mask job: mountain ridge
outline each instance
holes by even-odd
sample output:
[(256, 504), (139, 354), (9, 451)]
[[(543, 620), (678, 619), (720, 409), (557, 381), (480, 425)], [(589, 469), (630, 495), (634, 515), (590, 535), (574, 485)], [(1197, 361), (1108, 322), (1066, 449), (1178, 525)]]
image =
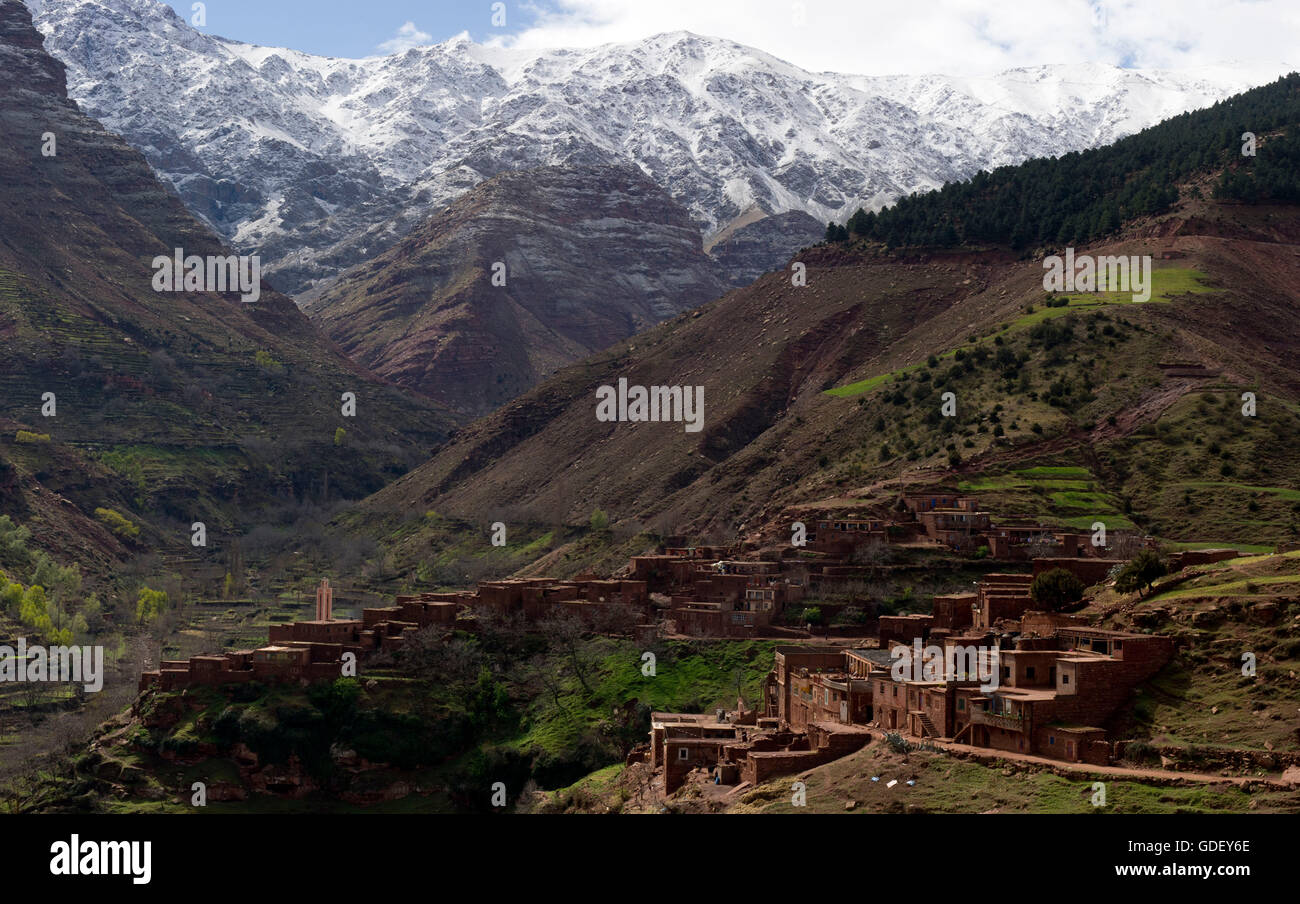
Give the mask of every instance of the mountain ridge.
[[(1117, 292), (1054, 294), (1045, 290), (1042, 249), (1018, 249), (986, 242), (979, 248), (889, 247), (863, 239), (818, 244), (799, 253), (807, 285), (793, 271), (777, 272), (562, 371), (492, 415), (467, 427), (431, 460), (358, 506), (380, 520), (405, 509), (429, 509), (468, 519), (491, 507), (523, 522), (580, 525), (597, 508), (625, 535), (749, 538), (756, 532), (775, 544), (799, 511), (863, 511), (908, 483), (945, 486), (998, 500), (999, 514), (1050, 519), (1060, 527), (1085, 528), (1095, 520), (1180, 541), (1251, 543), (1300, 541), (1300, 506), (1291, 502), (1300, 471), (1295, 442), (1300, 435), (1300, 295), (1300, 206), (1213, 197), (1216, 179), (1253, 164), (1207, 146), (1208, 164), (1176, 185), (1173, 206), (1158, 213), (1130, 213), (1117, 231), (1075, 248), (1076, 255), (1149, 257), (1153, 264), (1150, 302)], [(624, 378), (636, 386), (704, 386), (706, 429), (693, 437), (670, 423), (601, 423), (595, 416), (596, 389)], [(1003, 488), (1026, 469), (1068, 467), (1087, 471), (1087, 490), (1033, 497)], [(1290, 105), (1293, 79), (1251, 91), (1251, 96)], [(1285, 152), (1290, 145), (1270, 137), (1259, 145), (1263, 168), (1270, 148)], [(944, 392), (955, 394), (956, 415), (940, 413)], [(1177, 130), (1151, 130), (1179, 145)], [(1242, 414), (1248, 392), (1259, 413)], [(1216, 110), (1191, 115), (1213, 122)], [(1026, 163), (1021, 176), (1043, 169)]]
[[(0, 210), (0, 418), (14, 428), (0, 437), (0, 460), (9, 476), (0, 497), (0, 510), (46, 526), (36, 540), (66, 546), (80, 537), (92, 546), (87, 562), (132, 548), (188, 549), (187, 526), (196, 519), (211, 528), (215, 547), (286, 506), (366, 494), (420, 459), (446, 437), (456, 420), (444, 408), (399, 390), (346, 357), (288, 298), (265, 284), (255, 305), (227, 292), (157, 292), (150, 262), (181, 248), (187, 256), (224, 256), (228, 250), (157, 178), (140, 153), (79, 110), (65, 95), (61, 65), (46, 53), (23, 3), (0, 0), (0, 174), (8, 201)], [(356, 392), (361, 410), (355, 420), (342, 417), (341, 395)], [(86, 530), (96, 519), (112, 521), (123, 533), (114, 539), (102, 525)], [(138, 530), (95, 512), (109, 509)]]
[[(1186, 109), (1196, 108), (1257, 83), (1283, 69), (1260, 63), (1238, 72), (1212, 68), (1188, 75), (1088, 66), (1019, 68), (992, 79), (814, 74), (733, 42), (678, 32), (580, 50), (517, 51), (452, 40), (383, 57), (341, 61), (234, 42), (197, 32), (157, 0), (49, 0), (37, 17), (54, 53), (70, 67), (72, 93), (84, 107), (134, 143), (195, 212), (239, 249), (259, 249), (277, 280), (293, 295), (386, 248), (423, 218), (473, 185), (504, 170), (551, 164), (636, 163), (690, 211), (702, 233), (714, 233), (755, 203), (773, 215), (799, 209), (822, 221), (1007, 163), (1095, 146)], [(171, 90), (178, 79), (189, 86), (193, 104)]]
[(546, 167), (502, 173), (472, 188), (442, 212), (427, 219), (387, 251), (345, 273), (318, 297), (303, 298), (303, 308), (346, 352), (384, 376), (468, 415), (484, 415), (559, 368), (724, 293), (728, 287), (707, 255), (687, 213), (637, 168), (624, 165), (576, 167)]

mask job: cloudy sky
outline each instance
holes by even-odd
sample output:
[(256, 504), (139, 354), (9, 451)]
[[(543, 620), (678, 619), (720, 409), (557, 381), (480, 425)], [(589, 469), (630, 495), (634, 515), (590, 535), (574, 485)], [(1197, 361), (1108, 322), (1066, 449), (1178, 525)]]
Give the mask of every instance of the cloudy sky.
[[(340, 0), (208, 0), (206, 31), (248, 41), (334, 56), (361, 57), (441, 41), (466, 31), (475, 41), (532, 47), (589, 46), (603, 42), (633, 40), (660, 32), (682, 30), (727, 38), (759, 48), (807, 69), (870, 74), (937, 72), (979, 74), (1044, 63), (1095, 61), (1130, 67), (1186, 68), (1224, 61), (1296, 61), (1300, 38), (1300, 3), (1295, 0), (936, 0), (532, 0), (504, 3), (504, 26), (492, 0), (368, 0), (364, 4)], [(172, 3), (187, 20), (191, 16), (189, 0)]]

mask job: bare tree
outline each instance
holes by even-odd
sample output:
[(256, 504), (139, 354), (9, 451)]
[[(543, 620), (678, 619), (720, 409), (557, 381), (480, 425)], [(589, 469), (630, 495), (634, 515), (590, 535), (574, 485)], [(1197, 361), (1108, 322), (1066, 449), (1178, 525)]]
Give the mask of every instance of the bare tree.
[(587, 638), (587, 629), (578, 616), (567, 612), (556, 612), (538, 622), (538, 628), (549, 648), (560, 654), (568, 663), (583, 689), (589, 696), (592, 692), (587, 677), (595, 666)]
[(871, 537), (867, 543), (855, 549), (849, 559), (852, 564), (866, 565), (871, 567), (871, 573), (873, 577), (877, 574), (877, 570), (880, 566), (888, 564), (893, 560), (893, 551), (887, 543), (876, 537)]
[(490, 608), (477, 610), (476, 616), (479, 626), (479, 636), (481, 641), (490, 652), (501, 654), (505, 659), (514, 660), (521, 658), (530, 645), (533, 632), (532, 627), (522, 612), (505, 612)]
[(635, 609), (628, 604), (620, 601), (600, 606), (596, 611), (593, 621), (593, 629), (598, 633), (621, 636), (627, 636), (632, 634), (635, 627), (640, 620)]
[(1139, 532), (1129, 531), (1111, 533), (1110, 540), (1107, 550), (1110, 557), (1127, 561), (1133, 558), (1146, 547), (1143, 536)]
[(1058, 549), (1058, 545), (1054, 536), (1050, 533), (1045, 532), (1033, 536), (1026, 542), (1025, 547), (1031, 559), (1056, 556)]
[(567, 712), (560, 695), (564, 690), (559, 676), (555, 669), (552, 661), (543, 654), (537, 654), (530, 659), (524, 672), (527, 684), (533, 686), (539, 686), (550, 695), (557, 708), (562, 712)]
[(395, 657), (398, 666), (405, 672), (421, 679), (438, 682), (452, 688), (464, 688), (474, 683), (485, 663), (482, 651), (477, 643), (459, 638), (444, 639), (442, 629), (436, 626), (420, 630), (407, 639)]

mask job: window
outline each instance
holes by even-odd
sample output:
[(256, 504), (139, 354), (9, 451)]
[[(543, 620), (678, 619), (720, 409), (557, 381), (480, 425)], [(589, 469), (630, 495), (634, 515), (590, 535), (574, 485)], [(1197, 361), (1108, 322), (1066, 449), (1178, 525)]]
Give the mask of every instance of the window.
[(1049, 746), (1054, 746), (1055, 742), (1055, 737), (1053, 736), (1049, 736)]
[(1064, 685), (1070, 685), (1070, 675), (1067, 673), (1063, 673), (1061, 677), (1062, 683)]
[(957, 711), (964, 711), (966, 708), (966, 702), (964, 698), (959, 698), (957, 701)]
[(1035, 675), (1035, 668), (1031, 666), (1026, 668), (1026, 675), (1027, 679), (1034, 679)]
[(678, 756), (679, 760), (689, 760), (690, 752), (688, 748), (679, 748), (679, 752)]

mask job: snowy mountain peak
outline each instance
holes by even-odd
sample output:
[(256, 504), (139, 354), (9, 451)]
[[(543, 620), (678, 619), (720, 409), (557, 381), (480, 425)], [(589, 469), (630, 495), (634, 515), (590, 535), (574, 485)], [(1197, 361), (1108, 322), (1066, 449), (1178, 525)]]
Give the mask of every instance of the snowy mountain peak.
[(50, 51), (68, 66), (69, 93), (83, 108), (135, 144), (196, 213), (240, 247), (261, 250), (289, 291), (298, 291), (381, 248), (470, 187), (502, 171), (545, 165), (633, 161), (689, 210), (703, 234), (715, 233), (752, 205), (770, 213), (799, 210), (826, 221), (992, 167), (1104, 144), (1178, 113), (1203, 106), (1283, 74), (1283, 65), (1223, 66), (1183, 73), (1126, 70), (1100, 64), (1054, 65), (1015, 69), (987, 78), (933, 75), (884, 77), (807, 72), (752, 47), (679, 30), (633, 42), (578, 49), (533, 50), (476, 44), (465, 35), (388, 56), (349, 60), (252, 45), (201, 33), (158, 0), (46, 0), (31, 4)]

